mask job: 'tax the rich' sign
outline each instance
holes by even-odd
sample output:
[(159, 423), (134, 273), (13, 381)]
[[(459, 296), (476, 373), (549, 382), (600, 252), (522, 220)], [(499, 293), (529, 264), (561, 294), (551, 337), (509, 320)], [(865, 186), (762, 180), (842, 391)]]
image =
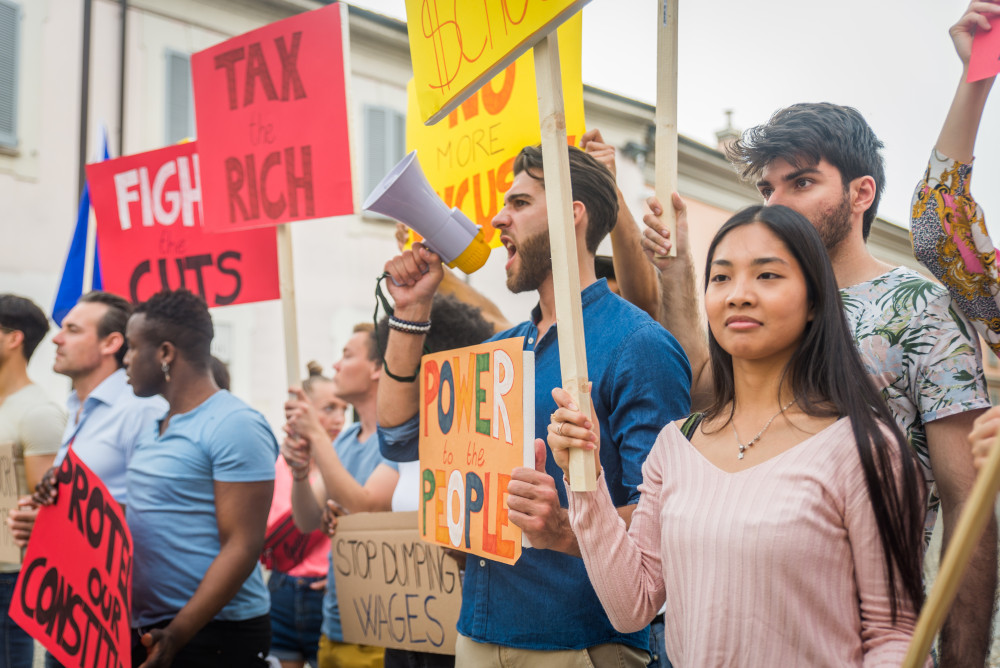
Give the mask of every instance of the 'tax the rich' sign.
[(192, 55), (191, 61), (197, 126), (199, 138), (206, 227), (215, 232), (269, 226), (293, 221), (354, 213), (345, 80), (342, 8), (336, 4), (273, 23)]

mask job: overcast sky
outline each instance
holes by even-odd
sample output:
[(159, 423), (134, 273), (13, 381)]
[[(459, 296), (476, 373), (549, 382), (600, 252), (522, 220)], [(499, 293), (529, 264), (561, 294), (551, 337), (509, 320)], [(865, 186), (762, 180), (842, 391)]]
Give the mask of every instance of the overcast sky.
[[(961, 69), (946, 29), (959, 19), (969, 2), (954, 0), (842, 0), (835, 2), (792, 1), (679, 0), (679, 133), (713, 147), (716, 143), (714, 132), (725, 125), (724, 109), (732, 109), (734, 125), (741, 129), (763, 122), (778, 108), (801, 101), (827, 101), (858, 107), (885, 144), (888, 180), (879, 214), (897, 224), (908, 225), (909, 202), (916, 182), (921, 176), (955, 89)], [(656, 0), (593, 0), (584, 8), (583, 81), (588, 84), (649, 103), (655, 103)], [(1000, 102), (992, 98), (987, 106), (979, 136), (973, 193), (986, 211), (993, 239), (1000, 238)], [(405, 0), (352, 0), (355, 5), (405, 20)]]

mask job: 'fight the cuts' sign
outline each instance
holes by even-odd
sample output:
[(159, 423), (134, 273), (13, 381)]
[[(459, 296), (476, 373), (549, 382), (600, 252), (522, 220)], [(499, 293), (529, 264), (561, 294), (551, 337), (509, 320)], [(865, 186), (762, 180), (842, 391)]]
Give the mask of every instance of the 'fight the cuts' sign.
[(89, 165), (87, 173), (97, 225), (104, 289), (128, 297), (134, 302), (143, 301), (162, 289), (186, 288), (201, 295), (210, 307), (279, 299), (276, 239), (273, 229), (243, 230), (225, 234), (208, 234), (203, 225), (202, 209), (203, 189), (199, 173), (200, 160), (197, 143), (193, 142)]

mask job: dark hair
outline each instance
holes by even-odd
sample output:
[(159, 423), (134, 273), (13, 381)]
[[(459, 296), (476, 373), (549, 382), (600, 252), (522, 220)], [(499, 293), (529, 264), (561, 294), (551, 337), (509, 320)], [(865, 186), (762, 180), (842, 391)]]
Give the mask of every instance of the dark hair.
[[(850, 420), (885, 555), (893, 620), (898, 612), (897, 573), (902, 588), (918, 610), (924, 597), (920, 546), (923, 540), (924, 490), (919, 482), (916, 459), (894, 419), (880, 391), (875, 387), (863, 364), (847, 322), (829, 257), (817, 230), (800, 214), (784, 206), (753, 206), (736, 213), (717, 232), (710, 245), (706, 261), (705, 284), (709, 283), (711, 264), (718, 244), (734, 229), (757, 222), (765, 226), (782, 241), (801, 267), (814, 317), (806, 326), (803, 339), (782, 373), (781, 386), (788, 382), (800, 408), (811, 416), (847, 416)], [(706, 413), (707, 418), (717, 417), (735, 401), (732, 359), (709, 330), (709, 348), (713, 376), (715, 403)], [(904, 465), (895, 472), (891, 452), (896, 451)]]
[[(490, 338), (494, 333), (493, 326), (483, 318), (481, 310), (450, 295), (436, 294), (432, 302), (431, 317), (431, 328), (425, 339), (425, 349), (429, 352), (436, 352), (478, 344)], [(384, 316), (379, 322), (377, 332), (380, 349), (385, 350), (388, 337), (388, 317)]]
[(134, 315), (143, 314), (147, 321), (147, 332), (155, 346), (167, 341), (171, 342), (185, 360), (197, 369), (209, 369), (211, 357), (211, 342), (214, 336), (214, 330), (211, 317), (204, 299), (184, 288), (176, 290), (159, 292), (134, 308)]
[(307, 368), (308, 376), (301, 383), (303, 391), (310, 395), (316, 384), (326, 382), (332, 382), (332, 379), (323, 374), (323, 368), (321, 364), (314, 360), (307, 362)]
[(230, 390), (231, 380), (230, 372), (226, 363), (213, 354), (210, 359), (210, 368), (214, 381), (219, 388), (225, 390)]
[(30, 360), (33, 353), (49, 329), (49, 322), (43, 311), (33, 302), (26, 298), (10, 294), (0, 294), (0, 327), (19, 331), (23, 333), (22, 353), (26, 362)]
[(766, 123), (746, 130), (726, 151), (727, 157), (735, 164), (743, 179), (755, 178), (774, 160), (782, 158), (797, 168), (816, 164), (823, 158), (840, 171), (845, 192), (853, 179), (871, 175), (876, 185), (873, 201), (863, 218), (863, 238), (867, 240), (878, 209), (878, 205), (886, 183), (884, 160), (880, 151), (884, 146), (860, 113), (855, 108), (827, 103), (800, 103), (776, 111)]
[(107, 306), (107, 310), (97, 324), (97, 337), (102, 340), (114, 332), (122, 335), (122, 344), (115, 355), (118, 368), (124, 367), (124, 358), (128, 348), (125, 333), (127, 322), (133, 311), (133, 305), (125, 299), (113, 293), (101, 291), (92, 291), (80, 297), (77, 303), (95, 303)]
[(597, 255), (595, 258), (595, 274), (597, 279), (605, 278), (610, 281), (616, 279), (616, 275), (612, 256)]
[[(618, 216), (618, 199), (616, 182), (608, 168), (588, 154), (576, 147), (568, 146), (572, 199), (583, 203), (589, 216), (585, 238), (587, 250), (592, 254), (596, 253), (598, 246), (614, 227)], [(523, 148), (514, 161), (512, 172), (516, 175), (525, 172), (544, 186), (542, 151), (540, 146), (531, 146)]]

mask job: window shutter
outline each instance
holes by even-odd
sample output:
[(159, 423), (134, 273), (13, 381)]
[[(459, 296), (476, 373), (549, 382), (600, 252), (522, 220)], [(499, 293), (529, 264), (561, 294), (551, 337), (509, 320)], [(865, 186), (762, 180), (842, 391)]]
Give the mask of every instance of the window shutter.
[(167, 50), (166, 58), (166, 144), (174, 144), (186, 138), (193, 138), (195, 134), (193, 95), (189, 55)]
[(365, 148), (363, 199), (367, 197), (390, 170), (405, 155), (405, 115), (387, 107), (366, 105), (364, 109), (365, 137)]
[(0, 146), (17, 147), (17, 114), (18, 64), (20, 14), (20, 7), (9, 0), (0, 0)]

